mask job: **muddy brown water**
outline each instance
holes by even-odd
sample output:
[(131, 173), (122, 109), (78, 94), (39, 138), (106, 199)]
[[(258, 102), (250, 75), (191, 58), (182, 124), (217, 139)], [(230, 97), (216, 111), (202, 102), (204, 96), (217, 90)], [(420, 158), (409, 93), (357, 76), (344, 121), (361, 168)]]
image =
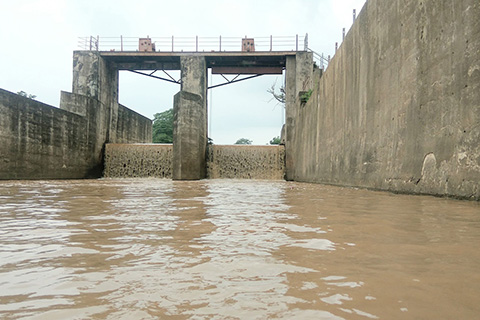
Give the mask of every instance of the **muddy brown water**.
[(265, 181), (215, 180), (188, 182), (154, 179), (107, 179), (76, 181), (0, 181), (0, 319), (374, 319), (480, 319), (480, 203), (421, 196), (411, 196), (310, 184)]

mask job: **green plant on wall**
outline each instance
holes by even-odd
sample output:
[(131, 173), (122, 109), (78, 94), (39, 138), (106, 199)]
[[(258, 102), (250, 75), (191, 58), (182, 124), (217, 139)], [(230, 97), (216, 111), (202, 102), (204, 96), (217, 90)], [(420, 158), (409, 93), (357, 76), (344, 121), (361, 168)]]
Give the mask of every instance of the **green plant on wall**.
[(300, 101), (303, 103), (307, 103), (310, 98), (313, 92), (313, 89), (309, 89), (311, 90), (301, 92), (300, 95)]

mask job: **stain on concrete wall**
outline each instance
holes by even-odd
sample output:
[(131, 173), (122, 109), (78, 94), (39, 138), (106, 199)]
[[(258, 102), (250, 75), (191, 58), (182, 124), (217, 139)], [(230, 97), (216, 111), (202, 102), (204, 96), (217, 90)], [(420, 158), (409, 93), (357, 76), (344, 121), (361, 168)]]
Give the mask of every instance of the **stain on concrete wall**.
[(105, 166), (104, 177), (119, 177), (126, 178), (141, 177), (172, 178), (172, 167), (173, 149), (172, 144), (107, 144), (105, 150)]
[(207, 164), (207, 176), (212, 179), (224, 178), (282, 180), (285, 178), (285, 150), (284, 146), (254, 146), (232, 145), (213, 145), (208, 147)]
[(369, 0), (322, 77), (316, 75), (313, 95), (305, 106), (296, 106), (295, 180), (364, 187), (399, 192), (443, 195), (469, 199), (480, 199), (480, 21), (480, 2), (476, 0), (454, 1), (402, 1)]

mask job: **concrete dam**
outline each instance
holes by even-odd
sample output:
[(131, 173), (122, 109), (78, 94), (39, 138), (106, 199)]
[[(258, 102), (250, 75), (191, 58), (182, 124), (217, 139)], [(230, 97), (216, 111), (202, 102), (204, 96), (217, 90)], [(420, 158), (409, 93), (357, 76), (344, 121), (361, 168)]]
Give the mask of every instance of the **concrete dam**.
[[(158, 52), (151, 50), (132, 52), (116, 52), (91, 50), (74, 52), (72, 93), (63, 92), (59, 109), (0, 90), (0, 179), (60, 179), (98, 177), (103, 174), (114, 175), (127, 167), (128, 160), (122, 159), (129, 151), (142, 157), (129, 160), (146, 168), (144, 174), (181, 180), (194, 180), (208, 177), (269, 178), (357, 187), (405, 193), (439, 195), (480, 201), (480, 4), (475, 0), (448, 3), (429, 0), (419, 2), (408, 0), (368, 0), (364, 7), (325, 71), (315, 67), (311, 52), (300, 50), (281, 52), (246, 51), (232, 52)], [(223, 73), (261, 74), (285, 72), (286, 105), (285, 146), (268, 148), (237, 149), (221, 146), (207, 147), (206, 93), (208, 89), (206, 74), (208, 67)], [(174, 99), (175, 123), (173, 146), (119, 145), (133, 143), (149, 143), (151, 139), (151, 121), (118, 103), (118, 70), (154, 70), (181, 70), (181, 89)], [(256, 167), (251, 166), (260, 157), (263, 161)], [(118, 161), (120, 167), (113, 168), (110, 161)], [(309, 99), (302, 99), (304, 92), (311, 92)], [(153, 167), (147, 164), (157, 161)]]

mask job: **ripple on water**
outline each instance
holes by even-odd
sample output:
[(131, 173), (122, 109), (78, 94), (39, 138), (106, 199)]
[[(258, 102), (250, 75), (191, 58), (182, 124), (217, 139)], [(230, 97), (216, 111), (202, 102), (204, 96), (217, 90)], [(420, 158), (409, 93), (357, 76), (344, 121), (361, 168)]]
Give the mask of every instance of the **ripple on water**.
[(59, 319), (69, 318), (148, 319), (175, 317), (186, 319), (302, 319), (400, 318), (473, 318), (480, 312), (478, 305), (480, 282), (477, 278), (480, 255), (476, 245), (480, 239), (480, 212), (478, 204), (451, 200), (393, 195), (361, 190), (282, 182), (219, 180), (186, 182), (152, 179), (105, 179), (92, 181), (0, 182), (0, 314), (13, 319), (21, 317)]

